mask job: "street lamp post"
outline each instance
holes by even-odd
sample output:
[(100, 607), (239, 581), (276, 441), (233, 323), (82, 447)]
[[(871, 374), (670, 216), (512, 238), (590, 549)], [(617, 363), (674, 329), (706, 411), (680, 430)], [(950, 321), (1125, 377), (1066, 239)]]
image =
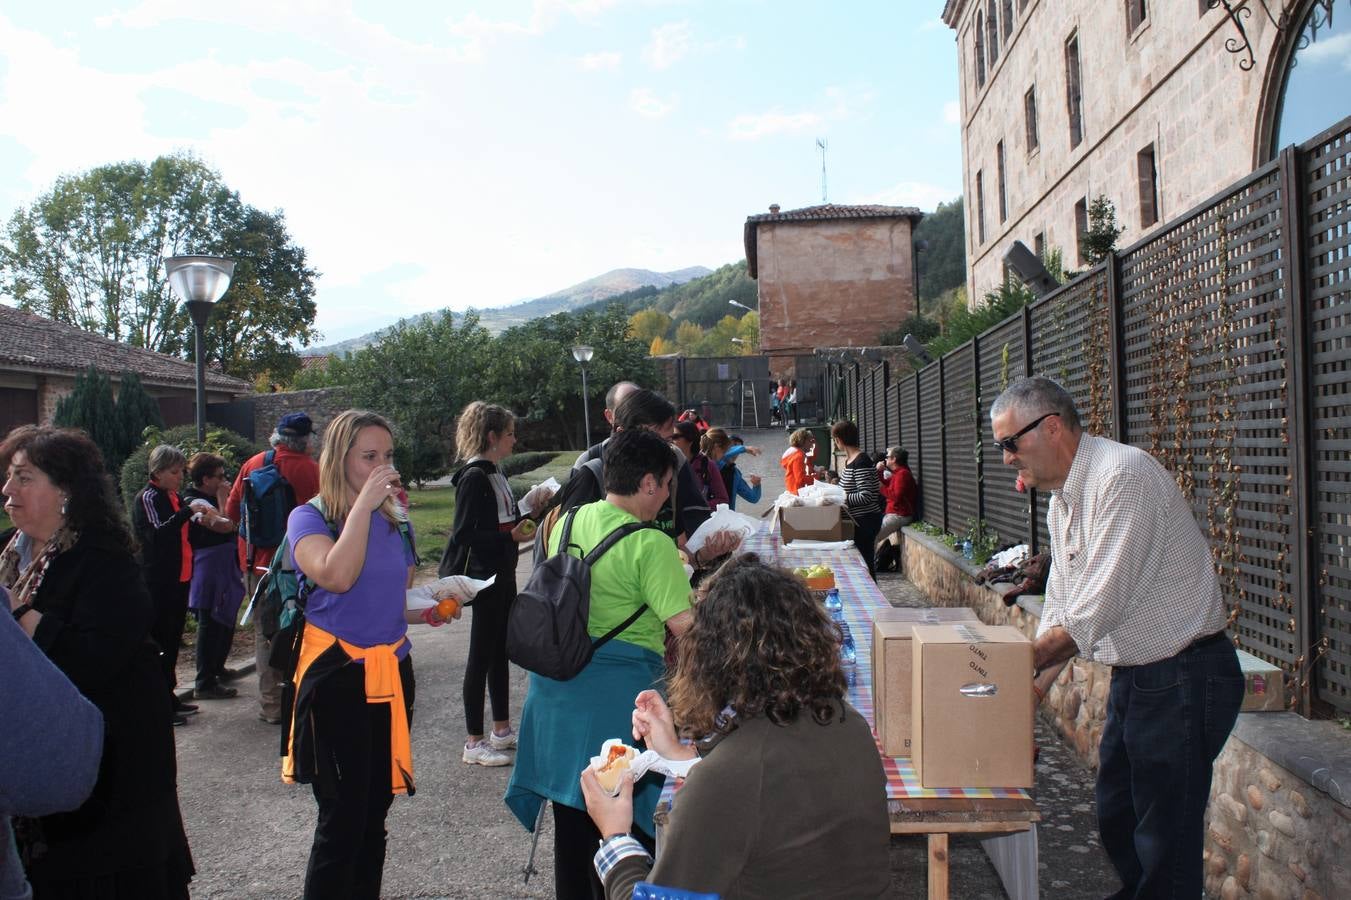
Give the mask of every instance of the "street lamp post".
[(582, 390), (585, 434), (582, 448), (589, 446), (590, 431), (589, 422), (589, 404), (587, 386), (586, 365), (592, 358), (594, 351), (591, 346), (583, 345), (572, 346), (572, 354), (581, 366)]
[(205, 441), (205, 365), (203, 331), (213, 305), (228, 289), (235, 266), (235, 261), (220, 257), (200, 255), (165, 257), (166, 272), (171, 285), (175, 291), (187, 304), (194, 328), (196, 373), (196, 421), (198, 442)]
[(733, 299), (728, 299), (729, 305), (736, 307), (749, 312), (754, 312), (754, 309)]

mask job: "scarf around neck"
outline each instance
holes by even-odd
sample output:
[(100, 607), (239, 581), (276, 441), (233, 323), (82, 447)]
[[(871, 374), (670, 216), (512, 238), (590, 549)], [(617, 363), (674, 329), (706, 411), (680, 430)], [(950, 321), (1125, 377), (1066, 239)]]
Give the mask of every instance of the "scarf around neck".
[(79, 538), (79, 533), (67, 525), (62, 525), (52, 536), (43, 547), (34, 549), (27, 567), (21, 565), (21, 550), (25, 543), (31, 544), (31, 539), (18, 530), (0, 553), (0, 582), (14, 594), (20, 604), (31, 603), (52, 561), (61, 554), (72, 548)]

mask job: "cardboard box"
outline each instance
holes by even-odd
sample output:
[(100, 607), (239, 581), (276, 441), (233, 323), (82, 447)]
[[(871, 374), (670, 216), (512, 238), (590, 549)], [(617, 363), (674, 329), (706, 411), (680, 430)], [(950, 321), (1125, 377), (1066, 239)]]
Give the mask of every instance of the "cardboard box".
[(833, 505), (814, 507), (805, 506), (795, 507), (780, 507), (776, 512), (782, 541), (786, 544), (798, 539), (829, 541), (851, 540), (854, 535), (853, 521), (844, 515), (843, 507)]
[(875, 732), (886, 756), (911, 756), (912, 664), (912, 625), (917, 624), (938, 624), (951, 621), (980, 622), (972, 609), (960, 608), (915, 609), (911, 608), (878, 609), (873, 615), (872, 650), (872, 668)]
[(941, 625), (913, 625), (912, 751), (914, 766), (923, 787), (1033, 787), (1033, 644), (1016, 627), (953, 623)]
[(1240, 667), (1245, 680), (1245, 693), (1240, 711), (1280, 711), (1285, 709), (1283, 670), (1247, 652), (1239, 650), (1237, 654)]

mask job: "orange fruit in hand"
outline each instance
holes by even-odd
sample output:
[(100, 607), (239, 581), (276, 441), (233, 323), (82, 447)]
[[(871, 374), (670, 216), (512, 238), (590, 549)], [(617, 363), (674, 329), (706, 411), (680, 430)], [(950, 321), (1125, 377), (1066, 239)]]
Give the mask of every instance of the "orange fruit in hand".
[(442, 600), (437, 604), (436, 609), (439, 616), (444, 619), (448, 620), (452, 619), (460, 607), (459, 601), (454, 598), (447, 598)]

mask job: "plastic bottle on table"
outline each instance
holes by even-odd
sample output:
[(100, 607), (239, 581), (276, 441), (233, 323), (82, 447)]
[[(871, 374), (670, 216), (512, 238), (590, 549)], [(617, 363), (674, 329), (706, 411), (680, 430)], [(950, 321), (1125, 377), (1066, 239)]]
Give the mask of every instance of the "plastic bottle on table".
[(849, 688), (855, 687), (857, 656), (856, 644), (848, 624), (841, 621), (840, 625), (843, 638), (841, 646), (841, 662), (845, 677)]
[(833, 622), (841, 623), (844, 621), (843, 615), (842, 602), (837, 588), (831, 588), (827, 590), (824, 605)]

